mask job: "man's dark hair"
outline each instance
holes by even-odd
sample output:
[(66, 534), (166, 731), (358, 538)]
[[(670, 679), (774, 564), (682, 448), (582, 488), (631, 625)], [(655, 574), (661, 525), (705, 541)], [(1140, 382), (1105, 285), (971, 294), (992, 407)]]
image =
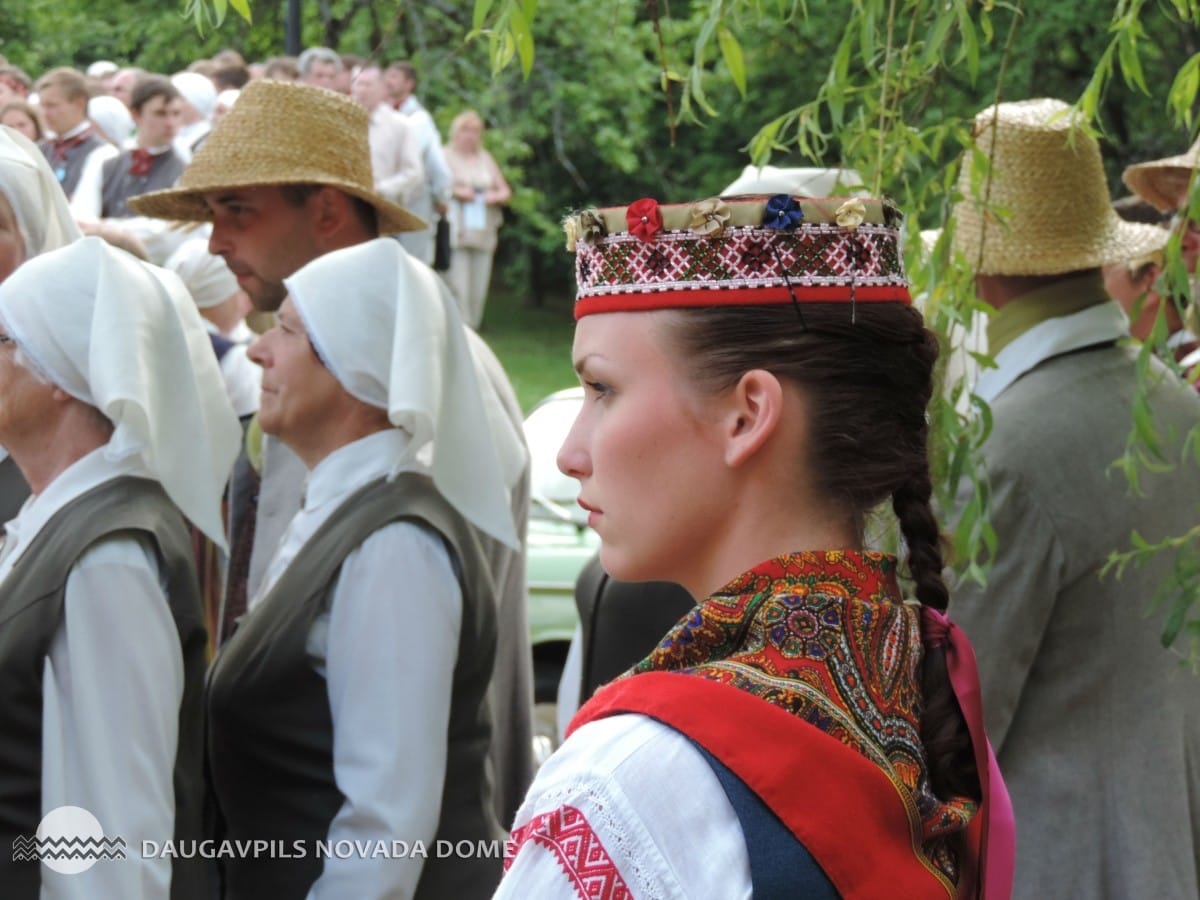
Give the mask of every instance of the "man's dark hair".
[(217, 93), (229, 89), (241, 90), (250, 80), (250, 69), (244, 64), (236, 64), (224, 65), (214, 71), (212, 77)]
[[(309, 198), (324, 187), (333, 187), (338, 190), (335, 185), (313, 184), (288, 184), (278, 186), (286, 203), (294, 208), (303, 207)], [(378, 235), (379, 231), (378, 215), (376, 209), (366, 201), (352, 194), (346, 193), (351, 202), (356, 216), (367, 231), (374, 235)]]
[(406, 60), (393, 61), (388, 65), (388, 69), (402, 72), (413, 84), (415, 89), (418, 81), (417, 69), (412, 63)]
[(132, 110), (140, 113), (145, 104), (157, 97), (163, 97), (165, 102), (169, 102), (181, 96), (178, 90), (167, 77), (155, 74), (147, 74), (139, 78), (135, 84), (131, 93), (130, 106)]

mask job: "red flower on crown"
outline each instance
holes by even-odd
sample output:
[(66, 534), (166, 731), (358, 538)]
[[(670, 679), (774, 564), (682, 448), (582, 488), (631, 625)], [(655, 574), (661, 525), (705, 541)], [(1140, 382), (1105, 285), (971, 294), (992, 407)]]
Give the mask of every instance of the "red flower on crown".
[(627, 206), (626, 217), (629, 231), (642, 241), (650, 242), (658, 232), (663, 229), (663, 219), (657, 201), (651, 198), (642, 198)]

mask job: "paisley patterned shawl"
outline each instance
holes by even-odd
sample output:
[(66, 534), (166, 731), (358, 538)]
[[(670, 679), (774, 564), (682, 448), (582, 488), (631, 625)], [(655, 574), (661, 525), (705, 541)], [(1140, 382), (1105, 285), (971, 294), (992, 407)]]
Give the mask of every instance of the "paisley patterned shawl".
[(679, 672), (728, 684), (795, 715), (866, 757), (886, 774), (904, 800), (927, 866), (953, 893), (962, 876), (960, 857), (962, 838), (979, 805), (968, 797), (942, 801), (933, 794), (919, 734), (921, 706), (920, 673), (923, 656), (919, 606), (903, 604), (896, 578), (896, 558), (871, 552), (833, 551), (792, 554), (772, 559), (739, 576), (701, 604), (674, 627), (651, 654), (628, 673)]

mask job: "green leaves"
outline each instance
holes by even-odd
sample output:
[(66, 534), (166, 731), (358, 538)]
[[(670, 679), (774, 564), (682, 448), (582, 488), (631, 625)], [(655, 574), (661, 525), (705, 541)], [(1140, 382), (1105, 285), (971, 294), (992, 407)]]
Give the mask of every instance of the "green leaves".
[(532, 24), (537, 11), (537, 0), (475, 0), (472, 15), (472, 30), (467, 36), (467, 41), (480, 36), (487, 39), (493, 74), (498, 74), (510, 65), (514, 58), (518, 60), (524, 77), (528, 77), (532, 71), (535, 53), (535, 46)]
[(219, 28), (224, 22), (227, 11), (230, 6), (248, 23), (252, 22), (252, 15), (248, 0), (186, 0), (184, 16), (192, 20), (194, 26), (200, 34), (204, 34), (207, 30)]
[(728, 27), (722, 26), (718, 30), (718, 40), (722, 56), (729, 71), (730, 76), (743, 98), (747, 92), (745, 64), (740, 43)]
[(1200, 91), (1200, 53), (1195, 53), (1180, 68), (1173, 81), (1168, 94), (1168, 107), (1174, 114), (1175, 120), (1180, 123), (1191, 133), (1194, 126), (1194, 113), (1196, 98)]

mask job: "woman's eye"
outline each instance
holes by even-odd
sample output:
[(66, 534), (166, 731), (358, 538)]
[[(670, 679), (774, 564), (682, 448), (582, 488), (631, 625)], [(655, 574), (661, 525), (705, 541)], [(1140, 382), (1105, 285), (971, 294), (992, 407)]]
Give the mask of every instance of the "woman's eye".
[(603, 382), (593, 381), (586, 381), (585, 388), (599, 399), (607, 395), (610, 391), (609, 386)]

